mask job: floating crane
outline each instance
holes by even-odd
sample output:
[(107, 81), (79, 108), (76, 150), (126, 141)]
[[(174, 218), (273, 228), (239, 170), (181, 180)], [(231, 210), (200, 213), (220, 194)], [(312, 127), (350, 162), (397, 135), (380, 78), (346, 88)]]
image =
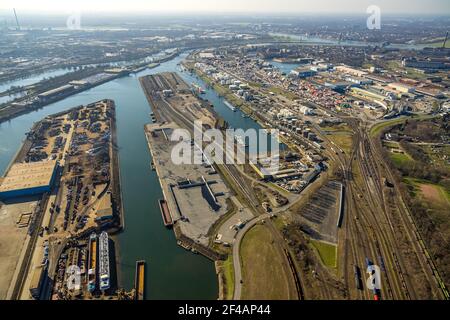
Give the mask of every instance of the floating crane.
[(17, 26), (17, 30), (20, 31), (20, 27), (18, 19), (15, 8), (13, 8), (14, 13)]

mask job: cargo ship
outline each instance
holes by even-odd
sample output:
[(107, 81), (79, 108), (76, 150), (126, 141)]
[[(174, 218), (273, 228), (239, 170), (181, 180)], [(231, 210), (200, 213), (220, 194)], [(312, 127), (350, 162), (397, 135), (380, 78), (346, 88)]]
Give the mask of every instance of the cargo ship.
[(205, 94), (205, 90), (199, 85), (195, 83), (192, 83), (193, 86), (196, 92), (201, 94)]
[(224, 104), (234, 112), (238, 111), (237, 110), (236, 107), (235, 107), (226, 100), (224, 100)]
[(135, 281), (135, 300), (144, 300), (145, 288), (145, 263), (147, 263), (143, 260), (136, 262)]
[(88, 277), (87, 281), (88, 291), (92, 293), (95, 289), (96, 285), (96, 276), (97, 254), (97, 235), (94, 233), (92, 233), (89, 240), (89, 250), (88, 271)]
[(99, 274), (100, 286), (100, 290), (104, 291), (110, 289), (110, 276), (109, 253), (109, 238), (107, 232), (102, 232), (99, 238)]
[(169, 228), (173, 226), (173, 222), (167, 203), (164, 199), (160, 199), (159, 202), (159, 204), (163, 220), (165, 227)]

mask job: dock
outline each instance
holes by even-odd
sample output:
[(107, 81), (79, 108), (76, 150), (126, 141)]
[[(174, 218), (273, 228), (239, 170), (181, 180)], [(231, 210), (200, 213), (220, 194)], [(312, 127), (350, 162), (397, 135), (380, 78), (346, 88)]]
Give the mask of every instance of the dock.
[(140, 300), (140, 301), (144, 300), (145, 288), (145, 266), (146, 262), (143, 260), (141, 260), (136, 262), (135, 281), (135, 300)]

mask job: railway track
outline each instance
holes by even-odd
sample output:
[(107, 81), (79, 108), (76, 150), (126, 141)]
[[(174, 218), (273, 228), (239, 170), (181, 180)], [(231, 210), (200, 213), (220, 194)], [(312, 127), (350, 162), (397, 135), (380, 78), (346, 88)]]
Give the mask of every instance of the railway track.
[[(415, 222), (409, 210), (403, 200), (397, 185), (394, 184), (390, 201), (389, 201), (399, 213), (397, 215), (409, 241), (412, 245), (418, 261), (425, 274), (430, 285), (434, 283), (439, 288), (439, 292), (432, 290), (437, 297), (446, 299), (450, 299), (448, 291), (435, 265), (433, 260), (428, 251), (422, 238)], [(393, 183), (396, 182), (389, 168), (381, 161), (380, 161), (380, 165), (387, 179)], [(374, 152), (374, 158), (380, 159), (379, 153)], [(370, 140), (369, 139), (372, 148), (377, 149)]]
[[(353, 161), (360, 159), (360, 152), (361, 137), (356, 128), (355, 145), (349, 159), (343, 156), (338, 156), (338, 160), (341, 165), (346, 186), (348, 191), (346, 197), (346, 217), (345, 232), (351, 248), (345, 248), (345, 255), (348, 257), (344, 263), (344, 279), (350, 290), (349, 278), (353, 278), (354, 274), (348, 259), (353, 259), (353, 265), (364, 266), (365, 264), (364, 258), (370, 254), (371, 257), (380, 257), (389, 256), (389, 245), (383, 245), (386, 241), (386, 236), (382, 235), (382, 231), (379, 227), (376, 233), (372, 228), (373, 224), (377, 225), (377, 221), (372, 221), (375, 213), (369, 208), (377, 208), (377, 205), (364, 198), (361, 199), (356, 196), (363, 194), (354, 182), (352, 173)], [(385, 285), (385, 297), (391, 299), (399, 299), (404, 298), (397, 280), (392, 284), (391, 278), (395, 277), (386, 272), (383, 278)], [(365, 294), (356, 292), (357, 298), (362, 298)], [(383, 258), (387, 263), (391, 262), (389, 258)], [(355, 219), (351, 218), (353, 212)]]
[[(402, 299), (416, 299), (420, 297), (413, 288), (411, 276), (406, 272), (407, 268), (404, 259), (402, 251), (399, 247), (398, 230), (405, 231), (407, 247), (412, 249), (417, 257), (416, 261), (431, 287), (435, 284), (439, 286), (439, 275), (435, 273), (432, 262), (427, 259), (426, 249), (421, 247), (422, 243), (415, 232), (415, 229), (410, 227), (414, 223), (401, 199), (397, 197), (394, 204), (388, 195), (386, 196), (382, 181), (384, 174), (390, 181), (394, 181), (392, 176), (383, 163), (383, 161), (375, 151), (371, 141), (365, 132), (361, 133), (363, 145), (360, 150), (359, 159), (359, 163), (363, 176), (370, 177), (364, 181), (366, 191), (359, 189), (360, 193), (370, 195), (368, 198), (369, 210), (372, 211), (372, 215), (367, 217), (371, 223), (376, 212), (381, 213), (376, 216), (381, 221), (369, 224), (376, 228), (380, 238), (384, 241), (379, 242), (380, 251), (384, 251), (389, 254), (380, 255), (389, 265), (395, 269), (397, 274), (394, 278), (394, 285), (402, 289), (403, 295)], [(380, 210), (375, 210), (376, 206), (381, 206)], [(409, 255), (408, 260), (414, 259)], [(413, 264), (410, 260), (409, 265)], [(446, 291), (442, 290), (444, 295)], [(392, 220), (397, 217), (396, 221)]]

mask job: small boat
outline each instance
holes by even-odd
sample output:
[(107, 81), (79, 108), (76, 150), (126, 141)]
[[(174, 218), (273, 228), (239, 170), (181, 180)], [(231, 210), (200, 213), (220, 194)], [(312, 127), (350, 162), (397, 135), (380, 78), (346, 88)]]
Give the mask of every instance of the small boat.
[(236, 107), (235, 107), (228, 102), (229, 101), (224, 100), (224, 104), (234, 112), (238, 111), (237, 110)]

